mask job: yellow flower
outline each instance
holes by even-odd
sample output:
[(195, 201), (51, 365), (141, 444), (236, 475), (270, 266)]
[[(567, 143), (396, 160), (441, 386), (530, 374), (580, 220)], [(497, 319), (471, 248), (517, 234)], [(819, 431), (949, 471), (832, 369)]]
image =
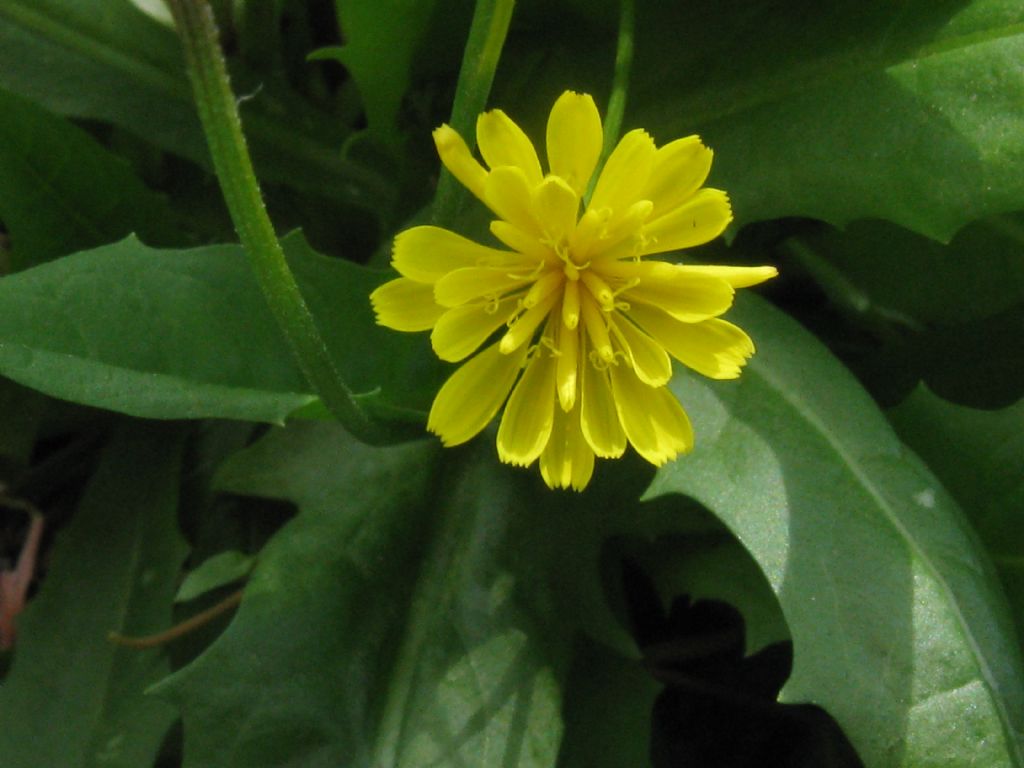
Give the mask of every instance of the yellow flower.
[(732, 304), (735, 290), (776, 276), (775, 268), (680, 265), (642, 258), (703, 244), (720, 235), (732, 217), (726, 193), (703, 187), (713, 154), (693, 135), (658, 148), (646, 132), (634, 129), (623, 137), (602, 168), (589, 201), (584, 198), (602, 150), (602, 120), (590, 95), (565, 92), (554, 104), (547, 123), (547, 175), (528, 136), (500, 110), (487, 111), (477, 121), (477, 142), (486, 167), (476, 160), (461, 137), (445, 124), (433, 133), (440, 158), (449, 171), (498, 216), (489, 229), (504, 248), (487, 247), (435, 226), (418, 226), (403, 232), (395, 239), (392, 264), (402, 276), (378, 288), (371, 297), (380, 324), (402, 331), (431, 331), (432, 348), (442, 360), (457, 362), (470, 358), (441, 386), (426, 425), (448, 446), (465, 443), (481, 431), (505, 405), (497, 435), (498, 456), (505, 463), (526, 466), (539, 459), (542, 476), (550, 487), (582, 489), (591, 479), (595, 457), (621, 457), (628, 442), (646, 460), (658, 466), (691, 449), (694, 437), (687, 414), (666, 386), (673, 373), (670, 357), (715, 380), (735, 378), (755, 347), (739, 327), (719, 318)]

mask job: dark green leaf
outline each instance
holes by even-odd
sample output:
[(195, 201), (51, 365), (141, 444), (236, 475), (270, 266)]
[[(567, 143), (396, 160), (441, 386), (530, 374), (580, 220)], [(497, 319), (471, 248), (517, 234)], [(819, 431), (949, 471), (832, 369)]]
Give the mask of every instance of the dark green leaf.
[(693, 454), (660, 470), (648, 495), (682, 493), (694, 497), (723, 520), (757, 560), (781, 603), (795, 646), (795, 672), (783, 692), (785, 701), (811, 701), (825, 707), (840, 723), (868, 766), (961, 764), (1023, 765), (1017, 736), (1024, 724), (1024, 701), (1020, 657), (991, 566), (977, 546), (953, 500), (917, 458), (905, 451), (871, 400), (829, 354), (791, 320), (751, 298), (737, 304), (733, 319), (752, 331), (760, 352), (738, 383), (706, 382), (688, 374), (677, 376), (672, 386), (693, 416), (698, 445)]
[[(184, 251), (156, 251), (131, 238), (120, 243), (78, 254), (0, 280), (0, 372), (18, 382), (63, 399), (149, 418), (188, 418), (217, 417), (276, 422), (315, 401), (267, 308), (239, 246), (214, 246)], [(423, 338), (388, 331), (375, 325), (368, 295), (387, 275), (314, 253), (300, 236), (289, 238), (285, 246), (303, 290), (340, 365), (356, 392), (376, 392), (370, 399), (378, 414), (419, 421), (437, 384), (440, 369)]]
[(622, 768), (626, 766), (648, 766), (651, 731), (651, 707), (661, 687), (638, 660), (625, 658), (586, 638), (581, 638), (574, 647), (574, 662), (566, 685), (566, 733), (559, 764), (560, 768)]
[(121, 649), (108, 641), (106, 633), (147, 634), (170, 625), (170, 608), (178, 571), (186, 550), (176, 528), (177, 490), (182, 444), (180, 428), (132, 424), (111, 440), (71, 524), (58, 535), (43, 587), (22, 616), (13, 669), (0, 690), (0, 749), (5, 767), (16, 768), (110, 766), (137, 768), (151, 764), (165, 732), (175, 717), (173, 709), (156, 699), (142, 695), (147, 686), (168, 672), (167, 662), (158, 651)]
[(977, 407), (999, 407), (1016, 401), (1024, 392), (1024, 377), (1016, 375), (1024, 358), (1024, 216), (1014, 214), (990, 218), (967, 226), (946, 246), (885, 222), (855, 222), (843, 233), (825, 227), (788, 239), (782, 250), (815, 278), (852, 327), (852, 332), (825, 334), (877, 397), (887, 403), (899, 402), (921, 379), (946, 398)]
[(947, 239), (962, 225), (987, 215), (1024, 208), (1024, 85), (1016, 66), (1024, 54), (1024, 8), (1014, 0), (918, 0), (896, 4), (883, 0), (850, 0), (814, 5), (704, 0), (639, 9), (628, 127), (646, 127), (662, 142), (698, 131), (716, 152), (713, 182), (730, 192), (739, 223), (785, 216), (815, 217), (840, 225), (858, 218), (884, 218), (937, 239)]
[(365, 269), (343, 260), (326, 257), (314, 251), (299, 234), (288, 236), (284, 243), (286, 254), (311, 310), (317, 318), (328, 346), (354, 392), (374, 394), (364, 399), (380, 416), (407, 420), (422, 423), (434, 395), (451, 368), (439, 362), (431, 348), (427, 334), (400, 333), (377, 325), (369, 299), (370, 292), (383, 282), (394, 277), (393, 273)]
[(155, 251), (130, 238), (119, 243), (68, 257), (3, 279), (0, 286), (0, 372), (18, 382), (59, 398), (145, 417), (188, 418), (214, 416), (281, 422), (292, 410), (313, 401), (250, 275), (240, 247), (216, 246), (186, 251)]
[(447, 477), (443, 487), (431, 480), (435, 450), (430, 443), (382, 449), (357, 445), (335, 425), (313, 423), (276, 431), (224, 467), (221, 487), (237, 493), (256, 493), (294, 501), (302, 511), (263, 550), (237, 618), (221, 639), (200, 659), (171, 678), (159, 691), (182, 705), (186, 731), (186, 765), (277, 766), (291, 762), (308, 766), (432, 765), (553, 766), (560, 736), (558, 679), (563, 638), (535, 623), (537, 605), (550, 604), (540, 576), (516, 565), (534, 559), (511, 542), (521, 541), (519, 501), (496, 473), (491, 456)]
[(13, 269), (22, 269), (68, 253), (112, 242), (134, 232), (153, 245), (169, 244), (178, 238), (172, 225), (171, 212), (165, 200), (146, 188), (123, 161), (106, 151), (85, 132), (21, 98), (0, 90), (0, 219), (10, 235)]
[(1024, 302), (1024, 215), (1018, 213), (990, 218), (965, 227), (946, 246), (883, 221), (856, 221), (842, 231), (826, 228), (789, 240), (789, 249), (822, 284), (832, 300), (863, 316), (867, 325), (888, 322), (916, 329), (929, 326), (951, 326), (990, 317)]

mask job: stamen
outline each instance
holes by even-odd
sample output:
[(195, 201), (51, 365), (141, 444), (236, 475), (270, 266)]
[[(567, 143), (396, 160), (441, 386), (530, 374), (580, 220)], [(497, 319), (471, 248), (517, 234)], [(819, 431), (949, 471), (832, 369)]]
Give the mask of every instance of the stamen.
[(529, 280), (536, 280), (540, 275), (547, 265), (547, 262), (543, 260), (539, 260), (536, 266), (529, 273), (508, 273), (509, 277), (514, 279)]

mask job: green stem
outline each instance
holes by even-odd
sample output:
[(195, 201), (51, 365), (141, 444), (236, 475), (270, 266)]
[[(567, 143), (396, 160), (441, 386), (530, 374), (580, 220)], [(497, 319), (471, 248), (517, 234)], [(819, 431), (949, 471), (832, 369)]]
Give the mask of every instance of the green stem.
[(607, 158), (617, 142), (621, 132), (634, 50), (634, 25), (635, 13), (633, 0), (621, 0), (619, 29), (612, 87), (605, 123), (603, 157)]
[(214, 18), (208, 0), (167, 0), (183, 45), (186, 66), (193, 88), (197, 109), (207, 140), (215, 171), (236, 230), (254, 269), (258, 283), (304, 374), (325, 405), (353, 435), (367, 442), (376, 443), (386, 439), (385, 431), (367, 416), (338, 372), (290, 269), (265, 208), (241, 126), (236, 99), (231, 88)]
[[(620, 13), (619, 28), (611, 91), (603, 126), (603, 144), (598, 169), (602, 168), (620, 138), (634, 50), (634, 26), (635, 12), (633, 0), (620, 0)], [(600, 174), (594, 173), (584, 199), (588, 203)]]
[[(465, 139), (472, 149), (475, 143), (475, 119), (485, 109), (514, 8), (514, 0), (477, 0), (459, 76), (450, 122), (451, 127)], [(464, 190), (446, 169), (442, 169), (433, 208), (433, 222), (440, 226), (450, 225), (458, 209)]]

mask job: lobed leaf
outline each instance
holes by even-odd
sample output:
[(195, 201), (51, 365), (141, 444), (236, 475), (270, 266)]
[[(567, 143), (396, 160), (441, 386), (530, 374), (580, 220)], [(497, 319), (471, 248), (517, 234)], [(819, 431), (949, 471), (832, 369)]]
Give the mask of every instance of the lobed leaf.
[(647, 496), (681, 493), (694, 497), (719, 516), (755, 557), (778, 598), (794, 641), (795, 671), (782, 694), (787, 701), (811, 701), (825, 707), (840, 723), (868, 766), (925, 766), (977, 762), (994, 765), (1023, 765), (1019, 740), (1024, 720), (1020, 656), (993, 571), (951, 498), (919, 460), (903, 448), (875, 406), (841, 366), (791, 320), (752, 298), (737, 304), (735, 321), (754, 332), (759, 353), (738, 383), (707, 383), (689, 375), (676, 376), (672, 386), (693, 417), (698, 443), (692, 456), (660, 469)]
[(494, 473), (493, 461), (478, 462), (439, 485), (435, 478), (435, 447), (427, 442), (385, 449), (360, 446), (335, 425), (299, 423), (273, 433), (223, 466), (219, 483), (224, 490), (295, 501), (301, 512), (264, 548), (235, 621), (206, 654), (159, 686), (158, 692), (181, 705), (185, 722), (186, 765), (273, 766), (299, 761), (304, 766), (436, 765), (553, 766), (559, 739), (558, 638), (542, 633), (532, 610), (536, 584), (509, 563), (519, 556), (513, 511), (518, 499)]
[[(132, 239), (78, 254), (0, 280), (0, 374), (55, 397), (147, 418), (228, 418), (281, 423), (290, 414), (316, 401), (265, 304), (240, 246), (212, 246), (183, 251), (158, 251)], [(367, 296), (387, 275), (317, 254), (298, 236), (285, 244), (293, 268), (340, 366), (357, 392), (376, 392), (371, 403), (385, 416), (416, 420), (428, 402), (439, 371), (425, 348), (422, 355), (408, 353), (417, 341), (376, 327)]]

